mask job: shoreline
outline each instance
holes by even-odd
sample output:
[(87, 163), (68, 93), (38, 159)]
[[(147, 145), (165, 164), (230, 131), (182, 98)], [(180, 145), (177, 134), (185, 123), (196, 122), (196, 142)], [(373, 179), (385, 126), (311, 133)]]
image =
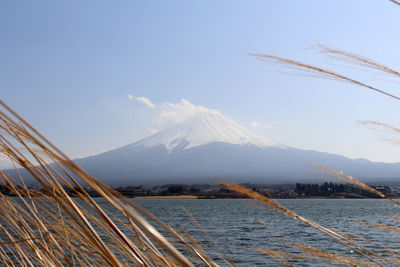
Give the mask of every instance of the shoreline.
[(144, 196), (132, 197), (135, 199), (199, 199), (199, 196), (191, 195), (177, 195), (175, 196)]
[[(214, 197), (206, 196), (186, 195), (178, 195), (174, 196), (146, 196), (130, 197), (133, 199), (250, 199), (252, 198), (242, 197)], [(319, 196), (316, 196), (312, 197), (307, 197), (287, 198), (276, 198), (272, 197), (271, 199), (384, 199), (386, 198), (382, 198), (354, 197), (333, 197)], [(394, 197), (390, 199), (400, 199), (400, 197)]]

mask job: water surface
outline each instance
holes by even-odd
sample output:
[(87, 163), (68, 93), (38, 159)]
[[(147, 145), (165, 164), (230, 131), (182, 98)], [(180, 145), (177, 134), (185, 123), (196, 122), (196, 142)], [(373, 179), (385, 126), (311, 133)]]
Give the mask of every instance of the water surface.
[[(296, 249), (284, 248), (279, 247), (291, 242), (306, 244), (331, 252), (357, 257), (354, 252), (305, 224), (279, 214), (269, 208), (262, 206), (257, 201), (244, 199), (136, 199), (135, 201), (176, 230), (184, 229), (208, 247), (207, 252), (220, 264), (224, 266), (224, 262), (219, 259), (215, 249), (191, 220), (183, 211), (182, 207), (189, 211), (216, 242), (235, 262), (239, 266), (276, 266), (277, 262), (255, 250), (254, 246), (264, 249), (278, 249), (285, 252), (298, 253)], [(391, 248), (397, 252), (400, 235), (396, 233), (373, 229), (359, 223), (364, 221), (383, 223), (398, 226), (395, 216), (399, 213), (399, 209), (385, 200), (361, 199), (289, 199), (277, 201), (302, 216), (326, 227), (333, 228), (343, 231), (361, 235), (371, 241)], [(389, 255), (377, 246), (366, 242), (362, 242), (366, 247), (384, 255)], [(308, 266), (311, 264), (297, 260), (292, 261), (299, 266)], [(272, 231), (272, 233), (263, 225), (262, 221), (266, 223)], [(320, 262), (315, 266), (321, 266)]]

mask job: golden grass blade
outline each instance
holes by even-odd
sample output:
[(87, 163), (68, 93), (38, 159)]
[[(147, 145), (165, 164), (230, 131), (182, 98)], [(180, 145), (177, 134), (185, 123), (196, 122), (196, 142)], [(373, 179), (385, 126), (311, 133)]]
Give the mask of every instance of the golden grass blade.
[(225, 185), (228, 189), (245, 195), (249, 197), (260, 201), (282, 212), (292, 218), (302, 222), (312, 227), (336, 241), (352, 250), (356, 253), (372, 262), (378, 266), (385, 266), (379, 262), (368, 255), (372, 255), (390, 264), (396, 265), (395, 263), (389, 259), (385, 258), (380, 255), (361, 245), (355, 241), (345, 236), (341, 235), (330, 229), (322, 226), (314, 222), (303, 217), (288, 209), (277, 202), (267, 197), (240, 185), (227, 182), (221, 181), (218, 183)]
[(396, 232), (396, 233), (400, 233), (400, 228), (395, 226), (392, 226), (380, 223), (372, 222), (359, 222), (359, 224), (367, 226), (371, 228), (376, 228), (381, 229), (385, 231)]
[(264, 226), (270, 233), (273, 237), (276, 243), (277, 243), (279, 247), (284, 248), (284, 245), (280, 241), (278, 237), (272, 230), (266, 222), (260, 219), (258, 221), (264, 225)]
[[(281, 264), (285, 266), (296, 266), (295, 264), (291, 264), (287, 259), (283, 257), (283, 255), (287, 256), (291, 256), (289, 254), (282, 252), (274, 250), (269, 250), (263, 249), (256, 247), (253, 248), (259, 251), (259, 252), (267, 255), (275, 260)], [(296, 258), (308, 259), (308, 258), (300, 256), (299, 256)]]
[[(372, 130), (381, 130), (383, 129), (389, 131), (387, 132), (394, 135), (398, 138), (399, 138), (400, 133), (400, 129), (393, 126), (389, 124), (379, 122), (370, 120), (366, 120), (368, 121), (359, 121), (358, 123), (361, 125), (367, 125)], [(400, 139), (385, 138), (384, 138), (381, 140), (396, 144), (400, 144)]]
[(391, 2), (395, 4), (400, 5), (400, 2), (396, 0), (388, 0)]
[(311, 164), (312, 167), (319, 169), (343, 181), (351, 184), (356, 187), (370, 192), (376, 195), (389, 200), (397, 206), (399, 206), (400, 202), (394, 199), (387, 196), (381, 192), (369, 186), (357, 179), (349, 175), (348, 175), (341, 171), (339, 171), (329, 168), (316, 164)]
[(282, 64), (300, 71), (317, 75), (316, 77), (331, 79), (340, 81), (345, 82), (356, 85), (372, 90), (400, 101), (400, 97), (379, 89), (341, 74), (318, 67), (300, 62), (293, 60), (274, 56), (265, 54), (248, 54), (251, 56), (263, 61), (267, 60), (272, 61), (279, 64)]
[(182, 209), (185, 213), (192, 221), (196, 226), (199, 230), (200, 229), (203, 234), (214, 246), (223, 256), (224, 257), (223, 260), (226, 261), (227, 264), (231, 266), (236, 266), (236, 265), (233, 261), (222, 249), (214, 240), (204, 229), (196, 219), (183, 207), (182, 208)]
[(366, 67), (370, 69), (374, 69), (382, 72), (388, 74), (392, 75), (398, 78), (400, 77), (400, 72), (399, 72), (384, 65), (366, 57), (353, 53), (346, 51), (334, 49), (320, 44), (317, 45), (317, 46), (321, 52), (335, 59), (351, 63), (355, 65)]
[(313, 253), (310, 251), (304, 251), (311, 256), (300, 255), (291, 253), (284, 252), (276, 250), (256, 248), (261, 253), (271, 256), (272, 255), (276, 256), (280, 256), (281, 258), (286, 260), (286, 265), (288, 265), (290, 262), (285, 259), (283, 256), (286, 256), (290, 258), (299, 259), (314, 262), (325, 264), (332, 266), (354, 266), (352, 267), (361, 266), (372, 266), (367, 262), (361, 263), (353, 258), (354, 262), (349, 261), (348, 259), (344, 259), (337, 255), (326, 253)]
[[(0, 106), (6, 111), (0, 110), (0, 152), (10, 159), (16, 171), (17, 179), (0, 170), (0, 184), (4, 185), (18, 200), (13, 202), (9, 197), (0, 194), (0, 220), (5, 222), (3, 227), (0, 223), (0, 231), (7, 237), (6, 241), (0, 240), (0, 261), (8, 263), (15, 261), (21, 266), (33, 266), (37, 265), (48, 266), (104, 265), (117, 266), (128, 265), (153, 266), (194, 266), (192, 262), (179, 251), (162, 235), (137, 212), (139, 211), (163, 227), (193, 253), (195, 262), (199, 259), (209, 266), (217, 266), (212, 259), (204, 253), (191, 236), (192, 245), (171, 228), (154, 219), (136, 204), (126, 200), (120, 200), (118, 194), (86, 173), (4, 103), (0, 99)], [(42, 186), (41, 192), (32, 191), (26, 186), (20, 166)], [(83, 184), (94, 189), (113, 210), (108, 210), (94, 200), (83, 188)], [(9, 247), (10, 258), (1, 245)], [(74, 193), (77, 199), (71, 198), (66, 189)], [(115, 216), (115, 212), (119, 213), (125, 221)], [(128, 238), (127, 233), (133, 233)]]

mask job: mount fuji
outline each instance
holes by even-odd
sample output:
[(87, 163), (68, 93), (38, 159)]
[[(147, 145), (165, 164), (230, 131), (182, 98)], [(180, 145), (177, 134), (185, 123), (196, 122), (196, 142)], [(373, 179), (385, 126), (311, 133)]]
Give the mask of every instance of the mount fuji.
[(277, 147), (284, 148), (286, 147), (273, 141), (254, 134), (241, 126), (232, 120), (224, 116), (216, 110), (205, 110), (194, 115), (183, 121), (147, 137), (127, 147), (134, 149), (146, 149), (160, 146), (164, 146), (168, 153), (172, 153), (176, 149), (180, 148), (185, 150), (213, 143), (224, 143), (236, 145), (252, 145), (260, 148), (271, 147)]
[(342, 156), (310, 150), (295, 149), (257, 135), (246, 129), (217, 111), (204, 108), (196, 111), (178, 122), (162, 130), (131, 144), (96, 155), (74, 160), (95, 177), (111, 185), (185, 183), (211, 183), (207, 178), (244, 182), (261, 183), (285, 183), (319, 181), (323, 174), (318, 170), (309, 167), (310, 163), (314, 163), (339, 170), (366, 181), (395, 181), (400, 175), (400, 163), (381, 163), (373, 162), (363, 159), (350, 159)]

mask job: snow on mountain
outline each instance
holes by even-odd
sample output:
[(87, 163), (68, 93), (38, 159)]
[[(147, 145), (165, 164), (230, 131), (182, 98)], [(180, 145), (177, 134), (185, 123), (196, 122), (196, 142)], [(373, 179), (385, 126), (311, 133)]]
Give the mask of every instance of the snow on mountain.
[(260, 147), (277, 147), (284, 148), (285, 146), (273, 141), (257, 135), (249, 131), (232, 120), (224, 116), (219, 111), (208, 109), (204, 109), (189, 116), (184, 120), (147, 137), (135, 143), (134, 147), (137, 148), (143, 147), (144, 148), (154, 147), (164, 145), (169, 153), (177, 147), (187, 149), (215, 142), (220, 142), (241, 145), (254, 145)]
[(309, 150), (304, 150), (287, 147), (281, 144), (259, 136), (249, 131), (217, 111), (200, 106), (196, 106), (187, 101), (183, 100), (177, 104), (169, 104), (162, 108), (159, 118), (163, 127), (160, 131), (131, 144), (96, 155), (75, 160), (77, 163), (95, 177), (107, 183), (117, 185), (183, 183), (199, 183), (206, 182), (203, 178), (211, 178), (242, 182), (269, 183), (289, 183), (306, 181), (319, 182), (322, 174), (319, 169), (310, 168), (310, 163), (314, 163), (344, 172), (364, 180), (377, 181), (384, 179), (388, 181), (395, 181), (400, 173), (400, 164), (391, 164), (371, 162), (366, 160), (353, 160), (337, 155)]

